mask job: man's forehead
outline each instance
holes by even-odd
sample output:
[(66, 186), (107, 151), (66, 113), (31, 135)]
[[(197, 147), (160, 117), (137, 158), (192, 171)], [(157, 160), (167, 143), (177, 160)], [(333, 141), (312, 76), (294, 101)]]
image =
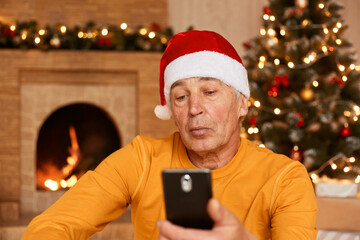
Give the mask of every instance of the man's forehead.
[(189, 81), (189, 79), (198, 79), (198, 81), (202, 81), (207, 82), (211, 81), (218, 82), (224, 84), (219, 79), (208, 77), (194, 77), (190, 78), (182, 79), (176, 81), (176, 82), (172, 84), (171, 89), (175, 88), (173, 87), (181, 86), (186, 84), (186, 81)]

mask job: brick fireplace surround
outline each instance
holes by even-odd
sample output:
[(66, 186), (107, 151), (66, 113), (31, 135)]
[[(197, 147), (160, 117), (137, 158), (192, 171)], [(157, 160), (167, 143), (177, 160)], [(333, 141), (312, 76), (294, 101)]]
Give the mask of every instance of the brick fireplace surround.
[[(36, 190), (35, 181), (35, 153), (38, 131), (48, 116), (59, 108), (74, 103), (86, 103), (95, 105), (108, 113), (116, 125), (123, 145), (127, 144), (138, 134), (164, 138), (174, 130), (173, 122), (158, 120), (153, 113), (154, 106), (159, 103), (158, 81), (160, 53), (88, 51), (50, 51), (46, 52), (35, 50), (0, 50), (0, 56), (0, 228), (0, 239), (19, 239), (31, 218), (51, 205), (65, 191), (53, 192)], [(111, 224), (102, 232), (94, 235), (93, 239), (110, 239), (115, 236), (122, 239), (132, 239), (132, 231), (129, 211), (123, 217)]]

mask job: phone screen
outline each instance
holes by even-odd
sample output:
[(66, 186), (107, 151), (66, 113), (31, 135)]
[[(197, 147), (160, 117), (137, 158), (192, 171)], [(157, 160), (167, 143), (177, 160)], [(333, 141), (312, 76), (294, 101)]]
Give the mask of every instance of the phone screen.
[(211, 173), (209, 169), (167, 169), (162, 171), (163, 187), (166, 212), (167, 219), (173, 223), (188, 228), (211, 229), (213, 225), (213, 221), (209, 216), (207, 212), (207, 203), (212, 196), (211, 179)]

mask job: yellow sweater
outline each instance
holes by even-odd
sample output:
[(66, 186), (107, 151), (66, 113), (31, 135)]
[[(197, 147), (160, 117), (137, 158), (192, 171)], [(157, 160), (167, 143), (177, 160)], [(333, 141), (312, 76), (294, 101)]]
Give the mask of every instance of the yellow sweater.
[[(75, 186), (66, 193), (53, 205), (43, 213), (32, 220), (22, 239), (86, 239), (96, 232), (101, 230), (110, 222), (116, 219), (124, 213), (128, 205), (131, 204), (132, 218), (135, 233), (135, 239), (158, 239), (157, 220), (165, 218), (165, 214), (161, 180), (161, 171), (165, 168), (196, 168), (187, 157), (186, 150), (177, 132), (167, 139), (160, 139), (138, 136), (128, 145), (109, 156), (93, 171), (87, 172), (78, 182)], [(257, 147), (247, 139), (241, 139), (241, 144), (237, 153), (231, 161), (226, 166), (212, 171), (213, 195), (238, 217), (243, 223), (247, 230), (260, 239), (316, 239), (315, 219), (317, 208), (313, 189), (306, 170), (301, 163), (291, 160), (285, 156), (276, 154), (267, 149)]]

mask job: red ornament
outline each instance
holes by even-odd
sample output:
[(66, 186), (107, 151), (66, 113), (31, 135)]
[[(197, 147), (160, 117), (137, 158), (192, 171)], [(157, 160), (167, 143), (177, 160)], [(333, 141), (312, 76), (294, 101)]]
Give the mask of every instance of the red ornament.
[(243, 46), (247, 51), (251, 46), (251, 43), (249, 42), (245, 42), (244, 41)]
[(271, 9), (268, 7), (264, 7), (263, 10), (264, 14), (266, 14), (271, 15), (272, 13)]
[(297, 112), (296, 114), (298, 118), (298, 123), (297, 121), (296, 127), (299, 128), (303, 126), (304, 126), (305, 123), (301, 113)]
[(278, 86), (274, 85), (270, 85), (268, 92), (268, 95), (271, 96), (276, 97), (278, 94), (279, 89)]
[(253, 116), (249, 118), (249, 122), (252, 127), (256, 125), (257, 120), (257, 116)]
[(302, 15), (304, 12), (304, 8), (298, 8), (300, 9), (296, 9), (291, 12), (292, 16), (298, 15)]
[(283, 85), (285, 87), (289, 86), (289, 83), (288, 74), (285, 74), (281, 75), (275, 75), (274, 78), (274, 83), (275, 81), (274, 85), (277, 86)]
[(350, 127), (346, 126), (345, 126), (341, 129), (340, 134), (342, 137), (346, 137), (350, 136), (352, 132), (351, 131)]
[(105, 46), (109, 47), (111, 45), (111, 41), (110, 38), (106, 37), (101, 37), (98, 39), (98, 43), (97, 43), (99, 47)]
[(328, 81), (331, 83), (335, 82), (339, 85), (338, 86), (342, 87), (344, 84), (344, 82), (339, 77), (335, 76), (333, 77)]
[(151, 25), (151, 29), (155, 31), (159, 31), (158, 32), (162, 31), (162, 28), (160, 24), (156, 23), (152, 23)]
[(3, 29), (2, 33), (4, 36), (8, 36), (13, 37), (15, 36), (15, 31), (13, 31), (9, 28), (4, 28), (6, 29)]

